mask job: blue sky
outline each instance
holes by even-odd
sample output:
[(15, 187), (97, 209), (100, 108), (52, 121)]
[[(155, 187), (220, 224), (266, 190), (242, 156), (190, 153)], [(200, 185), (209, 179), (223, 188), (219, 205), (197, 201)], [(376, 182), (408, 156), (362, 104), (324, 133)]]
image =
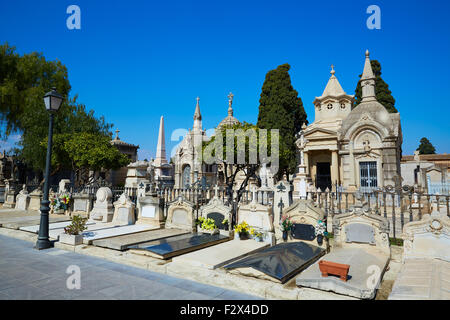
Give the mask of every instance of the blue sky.
[[(292, 84), (301, 97), (310, 122), (314, 120), (313, 99), (322, 93), (330, 75), (330, 65), (335, 64), (336, 75), (345, 91), (352, 95), (363, 68), (365, 50), (370, 49), (372, 59), (378, 59), (382, 66), (382, 77), (389, 85), (400, 113), (403, 132), (403, 154), (412, 154), (423, 136), (428, 137), (439, 153), (450, 152), (450, 139), (448, 95), (450, 91), (450, 27), (448, 23), (449, 1), (442, 0), (416, 1), (366, 1), (362, 0), (320, 1), (133, 1), (56, 0), (48, 1), (1, 0), (0, 5), (0, 43), (8, 42), (16, 47), (19, 53), (42, 52), (48, 60), (59, 59), (68, 67), (72, 96), (78, 93), (80, 101), (120, 129), (121, 140), (140, 145), (139, 155), (141, 159), (154, 157), (160, 116), (165, 116), (166, 145), (168, 152), (180, 141), (171, 141), (171, 135), (177, 128), (192, 128), (195, 99), (199, 95), (204, 129), (214, 128), (227, 114), (227, 93), (233, 91), (235, 116), (240, 120), (256, 123), (261, 89), (266, 72), (284, 63), (290, 63)], [(81, 8), (81, 30), (70, 30), (66, 27), (67, 7), (74, 4)], [(381, 8), (381, 30), (370, 30), (366, 27), (367, 7), (374, 4)]]

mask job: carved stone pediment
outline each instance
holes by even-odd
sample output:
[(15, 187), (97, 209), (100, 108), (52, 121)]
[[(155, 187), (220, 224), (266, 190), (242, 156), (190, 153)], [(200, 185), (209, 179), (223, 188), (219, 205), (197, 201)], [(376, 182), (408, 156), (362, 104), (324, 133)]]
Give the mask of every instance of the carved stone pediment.
[(297, 200), (288, 208), (283, 212), (283, 216), (287, 216), (292, 223), (309, 224), (316, 225), (318, 220), (324, 220), (324, 214), (323, 210), (318, 207), (312, 200)]
[(304, 133), (304, 137), (308, 140), (315, 139), (322, 139), (333, 138), (333, 139), (337, 138), (337, 132), (334, 131), (321, 128), (315, 128), (313, 129)]
[(409, 257), (422, 258), (437, 258), (450, 261), (450, 218), (445, 214), (441, 214), (435, 211), (431, 214), (425, 214), (420, 221), (416, 221), (410, 222), (405, 225), (403, 230), (404, 240), (404, 249), (403, 260)]
[(216, 196), (215, 196), (205, 205), (200, 208), (201, 216), (206, 217), (206, 214), (212, 212), (219, 212), (224, 214), (225, 215), (229, 215), (231, 212), (231, 207), (225, 205), (223, 201)]
[(166, 223), (166, 228), (174, 228), (186, 230), (193, 232), (195, 228), (194, 208), (194, 204), (186, 199), (184, 196), (180, 195), (178, 198), (168, 204), (169, 206), (167, 218)]

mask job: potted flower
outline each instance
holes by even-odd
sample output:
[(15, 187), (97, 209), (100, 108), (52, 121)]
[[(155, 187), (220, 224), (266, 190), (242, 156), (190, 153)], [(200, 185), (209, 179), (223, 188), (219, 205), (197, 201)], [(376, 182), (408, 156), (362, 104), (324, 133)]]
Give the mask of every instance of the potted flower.
[(63, 208), (62, 210), (61, 203), (59, 197), (55, 196), (50, 200), (51, 209), (51, 213), (56, 214), (64, 213), (63, 212)]
[(317, 238), (317, 241), (319, 245), (322, 245), (324, 236), (327, 236), (328, 234), (326, 230), (326, 225), (324, 221), (320, 220), (318, 220), (318, 223), (315, 227), (315, 234)]
[(241, 240), (249, 239), (248, 238), (249, 232), (250, 232), (250, 228), (248, 224), (244, 221), (242, 223), (237, 225), (235, 228), (235, 233), (238, 233), (240, 241)]
[(59, 197), (60, 201), (60, 205), (63, 210), (66, 211), (69, 209), (70, 205), (70, 201), (71, 199), (69, 195), (68, 194), (64, 194)]
[(252, 227), (252, 229), (250, 231), (251, 234), (257, 242), (262, 242), (263, 240), (263, 234), (260, 232), (255, 231)]
[(202, 218), (201, 223), (201, 230), (206, 233), (215, 234), (220, 232), (215, 224), (215, 221), (211, 218)]
[(77, 245), (82, 244), (83, 240), (83, 237), (82, 232), (87, 229), (86, 224), (87, 218), (82, 218), (82, 217), (78, 215), (71, 217), (71, 224), (68, 226), (64, 228), (64, 233), (60, 235), (59, 241), (62, 243), (73, 245)]
[(227, 218), (225, 218), (224, 220), (223, 218), (222, 225), (224, 226), (225, 230), (228, 230), (229, 226), (229, 222)]
[(287, 216), (283, 216), (282, 218), (281, 229), (283, 233), (283, 239), (286, 243), (288, 237), (288, 233), (291, 229), (293, 225), (292, 223)]

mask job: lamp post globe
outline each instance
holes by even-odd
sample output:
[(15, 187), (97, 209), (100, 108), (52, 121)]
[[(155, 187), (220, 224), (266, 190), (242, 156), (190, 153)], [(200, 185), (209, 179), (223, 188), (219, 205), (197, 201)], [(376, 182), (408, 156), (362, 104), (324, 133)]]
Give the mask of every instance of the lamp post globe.
[(61, 105), (63, 100), (63, 96), (56, 91), (56, 88), (52, 88), (52, 90), (44, 95), (44, 100), (45, 106), (47, 111), (54, 112), (58, 111)]
[(52, 90), (44, 95), (44, 102), (46, 110), (49, 112), (49, 123), (48, 140), (46, 160), (44, 191), (43, 199), (41, 202), (40, 212), (41, 210), (39, 233), (35, 248), (39, 250), (46, 249), (52, 247), (52, 244), (49, 239), (49, 210), (50, 212), (49, 191), (50, 185), (49, 181), (50, 177), (52, 140), (53, 130), (54, 115), (59, 109), (64, 98), (62, 95), (57, 92), (55, 88), (52, 88)]

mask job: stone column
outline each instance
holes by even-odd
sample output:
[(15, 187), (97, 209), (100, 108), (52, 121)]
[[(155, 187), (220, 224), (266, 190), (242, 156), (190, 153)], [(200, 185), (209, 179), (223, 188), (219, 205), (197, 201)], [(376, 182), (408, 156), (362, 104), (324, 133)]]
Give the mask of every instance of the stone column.
[(353, 152), (353, 144), (352, 140), (349, 144), (349, 156), (350, 172), (350, 176), (349, 191), (352, 190), (356, 190), (356, 172), (355, 160)]
[[(335, 151), (332, 151), (331, 171), (331, 178), (332, 186), (334, 186), (334, 183), (338, 183), (339, 181), (339, 167), (338, 154), (337, 150), (333, 150)], [(336, 190), (331, 189), (334, 191)]]
[(304, 164), (306, 168), (306, 175), (310, 176), (309, 160), (309, 156), (308, 152), (304, 151), (303, 156), (304, 154)]

